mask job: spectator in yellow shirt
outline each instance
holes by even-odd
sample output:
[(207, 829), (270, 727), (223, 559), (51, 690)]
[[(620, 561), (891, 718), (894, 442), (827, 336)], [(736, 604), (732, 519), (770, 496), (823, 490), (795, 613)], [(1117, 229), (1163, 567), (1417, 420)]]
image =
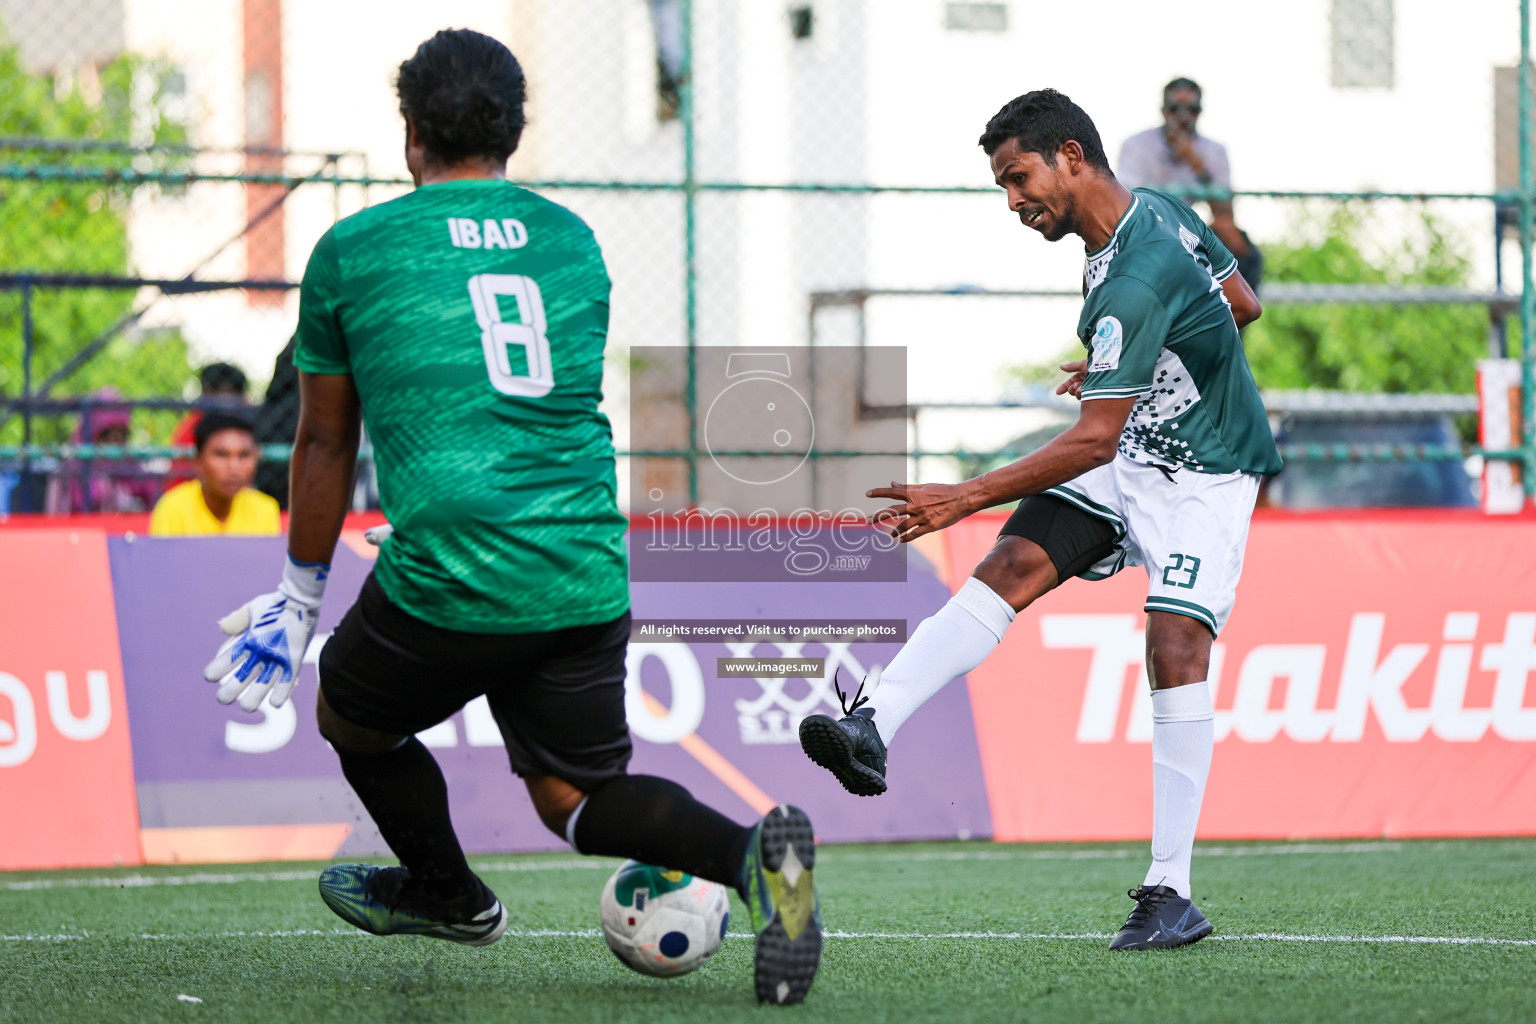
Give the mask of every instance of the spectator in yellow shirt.
[(197, 423), (195, 435), (197, 453), (194, 463), (197, 478), (173, 487), (158, 500), (151, 515), (149, 533), (158, 537), (227, 535), (262, 536), (281, 533), (279, 505), (273, 498), (251, 488), (258, 461), (258, 451), (251, 423), (230, 413), (211, 410)]

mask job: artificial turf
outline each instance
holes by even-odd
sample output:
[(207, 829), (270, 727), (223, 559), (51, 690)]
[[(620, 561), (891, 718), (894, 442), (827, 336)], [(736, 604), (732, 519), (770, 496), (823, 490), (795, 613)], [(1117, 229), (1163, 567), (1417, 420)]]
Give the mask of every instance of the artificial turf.
[[(613, 862), (558, 856), (476, 858), (476, 865), (512, 912), (512, 930), (495, 946), (473, 950), (434, 940), (361, 936), (331, 915), (315, 894), (315, 865), (282, 864), (0, 874), (0, 1022), (79, 1021), (358, 1022), (733, 1021), (738, 1020), (1068, 1022), (1337, 1021), (1536, 1021), (1536, 840), (1206, 845), (1195, 857), (1195, 894), (1217, 934), (1185, 950), (1110, 954), (1106, 941), (1132, 906), (1123, 891), (1141, 881), (1145, 844), (1033, 845), (962, 843), (823, 848), (816, 870), (828, 936), (820, 975), (805, 1005), (793, 1008), (758, 1007), (751, 994), (751, 941), (733, 934), (713, 959), (692, 975), (663, 982), (633, 974), (612, 956), (595, 930), (597, 896)], [(733, 914), (732, 933), (740, 933), (745, 913)]]

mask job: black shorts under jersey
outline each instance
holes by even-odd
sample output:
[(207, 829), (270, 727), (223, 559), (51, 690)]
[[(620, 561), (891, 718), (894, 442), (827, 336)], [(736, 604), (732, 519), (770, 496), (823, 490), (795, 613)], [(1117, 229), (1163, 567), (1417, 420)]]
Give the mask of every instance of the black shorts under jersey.
[(1090, 514), (1066, 501), (1047, 494), (1037, 494), (1024, 498), (1000, 531), (999, 536), (1018, 536), (1036, 543), (1047, 553), (1058, 573), (1058, 582), (1063, 582), (1082, 573), (1113, 553), (1118, 539), (1115, 527), (1105, 519)]
[(479, 634), (442, 629), (415, 618), (391, 602), (371, 573), (358, 599), (324, 647), (319, 661), (321, 688), (331, 709), (349, 723), (387, 733), (411, 736), (442, 721), (480, 695), (485, 695), (504, 739), (513, 772), (524, 778), (552, 775), (587, 793), (613, 777), (625, 774), (632, 750), (624, 706), (625, 659), (630, 631), (630, 613), (608, 622), (528, 634)]

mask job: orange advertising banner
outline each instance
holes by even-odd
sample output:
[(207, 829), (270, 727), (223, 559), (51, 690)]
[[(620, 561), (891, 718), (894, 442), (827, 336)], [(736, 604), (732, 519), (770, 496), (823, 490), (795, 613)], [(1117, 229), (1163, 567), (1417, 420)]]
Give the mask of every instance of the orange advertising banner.
[[(1261, 513), (1253, 524), (1235, 610), (1213, 653), (1216, 748), (1200, 826), (1204, 838), (1258, 838), (1536, 834), (1536, 518), (1466, 517), (1436, 514), (1272, 518)], [(1143, 664), (1146, 570), (1132, 567), (1104, 582), (1070, 581), (1019, 615), (999, 649), (968, 680), (997, 840), (1091, 840), (1145, 838), (1151, 831), (1151, 706)], [(945, 559), (952, 587), (963, 581), (995, 539), (1001, 517), (977, 517), (946, 530)]]
[(97, 530), (0, 532), (0, 870), (142, 863), (137, 808), (121, 662), (105, 535)]
[[(1218, 743), (1200, 825), (1206, 838), (1268, 838), (1536, 834), (1536, 516), (1371, 513), (1317, 516), (1259, 515), (1253, 524), (1235, 612), (1212, 654)], [(118, 631), (105, 537), (100, 530), (0, 530), (0, 870), (143, 862)], [(1143, 661), (1145, 570), (1133, 567), (1104, 582), (1070, 581), (1019, 616), (999, 649), (967, 679), (992, 832), (998, 840), (1145, 839), (1151, 830), (1151, 717)], [(954, 590), (993, 543), (1001, 516), (975, 517), (918, 544)], [(142, 835), (152, 857), (166, 860), (164, 829)], [(212, 841), (181, 828), (176, 841)]]

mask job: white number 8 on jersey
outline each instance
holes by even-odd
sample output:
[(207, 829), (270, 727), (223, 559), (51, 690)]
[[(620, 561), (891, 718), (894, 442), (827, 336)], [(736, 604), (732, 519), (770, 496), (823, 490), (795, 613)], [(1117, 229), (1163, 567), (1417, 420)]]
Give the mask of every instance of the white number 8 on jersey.
[[(489, 378), (494, 388), (502, 394), (524, 397), (542, 397), (552, 390), (554, 382), (544, 306), (539, 288), (533, 279), (522, 275), (482, 274), (469, 277), (468, 288), (478, 323), (482, 329), (481, 340)], [(503, 296), (514, 298), (517, 308), (519, 323), (503, 323), (498, 299)], [(526, 374), (513, 373), (508, 348), (514, 344), (524, 349), (527, 366)]]

